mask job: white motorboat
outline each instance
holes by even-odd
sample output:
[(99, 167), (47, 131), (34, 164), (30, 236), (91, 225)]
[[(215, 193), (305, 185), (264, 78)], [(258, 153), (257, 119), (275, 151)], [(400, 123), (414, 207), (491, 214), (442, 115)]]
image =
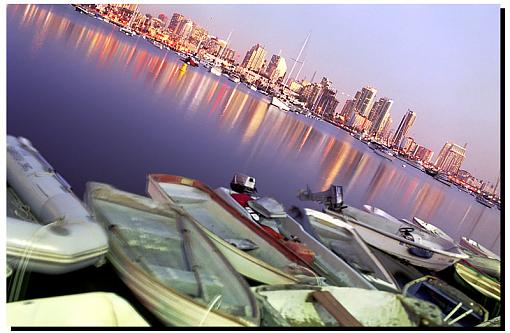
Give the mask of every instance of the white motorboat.
[(271, 104), (279, 108), (284, 111), (290, 111), (290, 107), (287, 105), (282, 101), (276, 97), (274, 96), (272, 96)]
[(462, 247), (480, 256), (493, 259), (500, 260), (500, 256), (499, 256), (482, 245), (478, 242), (472, 239), (463, 236), (458, 244)]
[(75, 327), (108, 326), (127, 326), (146, 327), (150, 326), (142, 316), (124, 299), (113, 293), (99, 292), (93, 292), (81, 294), (60, 296), (12, 302), (6, 304), (6, 322), (8, 326), (16, 327), (20, 326), (24, 327), (31, 326), (71, 326)]
[(395, 160), (394, 159), (393, 153), (390, 150), (386, 149), (379, 149), (375, 148), (374, 151), (374, 153), (378, 155), (391, 161)]
[(368, 212), (382, 217), (393, 221), (397, 223), (403, 222), (411, 226), (415, 226), (426, 232), (445, 239), (455, 244), (455, 241), (449, 235), (439, 228), (416, 217), (413, 217), (412, 221), (405, 219), (401, 219), (399, 220), (383, 210), (379, 208), (368, 205), (364, 205), (363, 208)]
[(400, 221), (395, 218), (388, 218), (375, 214), (366, 212), (350, 206), (343, 206), (343, 195), (341, 186), (332, 186), (330, 190), (319, 193), (313, 193), (308, 189), (300, 193), (300, 199), (305, 200), (313, 200), (322, 202), (325, 206), (325, 212), (353, 226), (365, 242), (414, 265), (436, 271), (449, 267), (461, 259), (470, 257), (462, 252), (455, 243), (443, 238), (414, 227), (407, 222)]
[(250, 85), (249, 88), (254, 91), (257, 91), (257, 89), (254, 85)]
[(260, 319), (256, 302), (245, 281), (234, 269), (188, 214), (179, 207), (170, 203), (160, 204), (148, 198), (118, 190), (109, 185), (97, 183), (87, 183), (86, 202), (99, 222), (103, 224), (108, 233), (110, 248), (108, 258), (122, 280), (149, 310), (166, 324), (178, 326), (257, 326)]
[(74, 194), (69, 185), (51, 166), (32, 145), (28, 140), (22, 137), (18, 138), (7, 135), (7, 181), (8, 185), (7, 198), (7, 259), (13, 268), (22, 272), (26, 270), (49, 274), (62, 274), (88, 266), (102, 263), (108, 249), (108, 242), (106, 234), (101, 226), (93, 220), (88, 211), (82, 203)]
[(220, 66), (219, 65), (215, 65), (211, 67), (210, 70), (211, 73), (217, 76), (221, 76), (222, 74), (222, 70)]
[(123, 27), (119, 29), (120, 31), (129, 36), (132, 36), (136, 34), (131, 28), (127, 27)]
[(240, 78), (236, 75), (230, 75), (229, 78), (229, 80), (235, 83), (239, 83), (240, 82)]

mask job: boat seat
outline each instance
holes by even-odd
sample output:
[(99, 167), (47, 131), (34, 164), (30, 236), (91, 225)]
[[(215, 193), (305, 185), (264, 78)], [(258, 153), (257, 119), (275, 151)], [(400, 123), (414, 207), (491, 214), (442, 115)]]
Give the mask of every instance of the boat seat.
[(184, 185), (168, 183), (159, 183), (159, 186), (167, 193), (171, 194), (171, 199), (177, 203), (182, 204), (198, 203), (210, 200), (211, 198), (208, 194), (196, 188)]

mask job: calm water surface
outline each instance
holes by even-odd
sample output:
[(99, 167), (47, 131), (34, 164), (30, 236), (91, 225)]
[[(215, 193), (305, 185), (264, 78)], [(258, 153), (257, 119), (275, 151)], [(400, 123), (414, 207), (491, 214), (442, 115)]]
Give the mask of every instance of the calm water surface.
[(442, 228), (458, 240), (463, 235), (475, 239), (496, 252), (500, 253), (500, 210), (487, 208), (476, 202), (475, 197), (444, 185), (398, 160), (391, 162), (373, 153), (368, 147), (332, 125), (281, 111), (269, 105), (269, 99), (243, 85), (230, 82), (227, 78), (214, 76), (201, 67), (181, 70), (182, 63), (174, 52), (159, 50), (141, 38), (124, 36), (114, 26), (79, 13), (69, 5), (9, 5), (7, 11), (7, 128), (9, 134), (27, 137), (74, 188), (81, 197), (88, 181), (106, 182), (124, 190), (144, 194), (147, 173), (171, 173), (201, 180), (213, 187), (228, 185), (234, 172), (239, 171), (256, 177), (259, 192), (278, 198), (287, 206), (319, 207), (312, 203), (300, 202), (296, 197), (296, 191), (309, 185), (314, 191), (325, 190), (332, 184), (344, 185), (345, 202), (361, 208), (363, 204), (375, 205), (401, 218), (419, 217)]

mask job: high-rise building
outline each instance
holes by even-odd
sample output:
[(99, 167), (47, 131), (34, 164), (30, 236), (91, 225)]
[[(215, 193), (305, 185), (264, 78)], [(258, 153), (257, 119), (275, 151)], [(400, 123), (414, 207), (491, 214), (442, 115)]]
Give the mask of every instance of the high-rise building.
[(392, 141), (392, 146), (400, 148), (403, 140), (406, 137), (409, 130), (412, 126), (413, 125), (416, 118), (416, 113), (410, 110), (409, 109), (403, 117), (396, 131)]
[(415, 140), (411, 137), (405, 137), (403, 141), (402, 148), (403, 152), (407, 155), (413, 155), (418, 145), (416, 144)]
[(328, 115), (332, 117), (339, 102), (335, 96), (337, 92), (327, 87), (324, 87), (317, 102), (312, 111), (318, 115)]
[(346, 100), (346, 101), (340, 113), (340, 116), (344, 117), (344, 119), (346, 122), (349, 118), (349, 116), (354, 104), (354, 100)]
[(284, 77), (284, 74), (285, 76), (287, 70), (287, 66), (284, 58), (278, 55), (273, 55), (269, 64), (268, 63), (266, 74), (270, 81), (275, 82), (279, 79)]
[(172, 17), (168, 26), (168, 27), (173, 33), (177, 33), (177, 29), (180, 24), (185, 20), (185, 17), (182, 15), (178, 13), (174, 13), (172, 16)]
[(193, 29), (193, 22), (189, 19), (183, 22), (185, 23), (183, 25), (181, 21), (181, 25), (178, 28), (177, 34), (184, 40), (187, 40), (191, 35), (191, 33)]
[(206, 41), (208, 37), (208, 31), (201, 27), (194, 23), (190, 38), (197, 46), (201, 41), (202, 43)]
[(418, 145), (414, 154), (414, 157), (420, 160), (424, 163), (430, 163), (431, 160), (434, 152), (424, 146)]
[(163, 22), (163, 26), (166, 26), (168, 22), (168, 17), (163, 13), (162, 13), (158, 15), (158, 18)]
[(121, 8), (127, 9), (133, 12), (137, 10), (138, 6), (138, 4), (111, 4), (116, 7)]
[(376, 134), (382, 130), (389, 116), (390, 111), (393, 104), (393, 100), (386, 98), (388, 97), (384, 97), (379, 99), (379, 101), (375, 103), (368, 117), (368, 119), (372, 121), (372, 126), (370, 130), (370, 134)]
[(318, 98), (322, 88), (320, 84), (316, 83), (313, 83), (303, 87), (301, 95), (302, 99), (306, 102), (305, 106), (309, 109), (313, 109), (312, 108)]
[(461, 165), (465, 158), (466, 149), (466, 145), (462, 147), (454, 143), (447, 142), (443, 147), (440, 152), (436, 161), (435, 166), (440, 170), (448, 173), (455, 174), (460, 170)]
[(375, 96), (377, 92), (376, 88), (368, 87), (369, 86), (362, 88), (361, 92), (358, 91), (355, 97), (354, 107), (356, 112), (365, 117), (367, 117), (369, 113), (372, 108), (375, 101)]
[(257, 72), (261, 70), (264, 64), (266, 54), (266, 50), (259, 44), (256, 44), (247, 52), (245, 57), (242, 63), (242, 67), (252, 71)]

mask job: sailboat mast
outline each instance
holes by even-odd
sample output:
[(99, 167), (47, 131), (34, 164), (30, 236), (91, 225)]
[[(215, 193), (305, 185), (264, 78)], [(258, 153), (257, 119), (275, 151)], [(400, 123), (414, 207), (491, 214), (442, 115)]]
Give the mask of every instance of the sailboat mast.
[(311, 34), (311, 31), (310, 31), (307, 36), (304, 42), (292, 67), (289, 75), (285, 84), (287, 86), (289, 82), (293, 72), (296, 64), (299, 60), (300, 57), (308, 41)]

